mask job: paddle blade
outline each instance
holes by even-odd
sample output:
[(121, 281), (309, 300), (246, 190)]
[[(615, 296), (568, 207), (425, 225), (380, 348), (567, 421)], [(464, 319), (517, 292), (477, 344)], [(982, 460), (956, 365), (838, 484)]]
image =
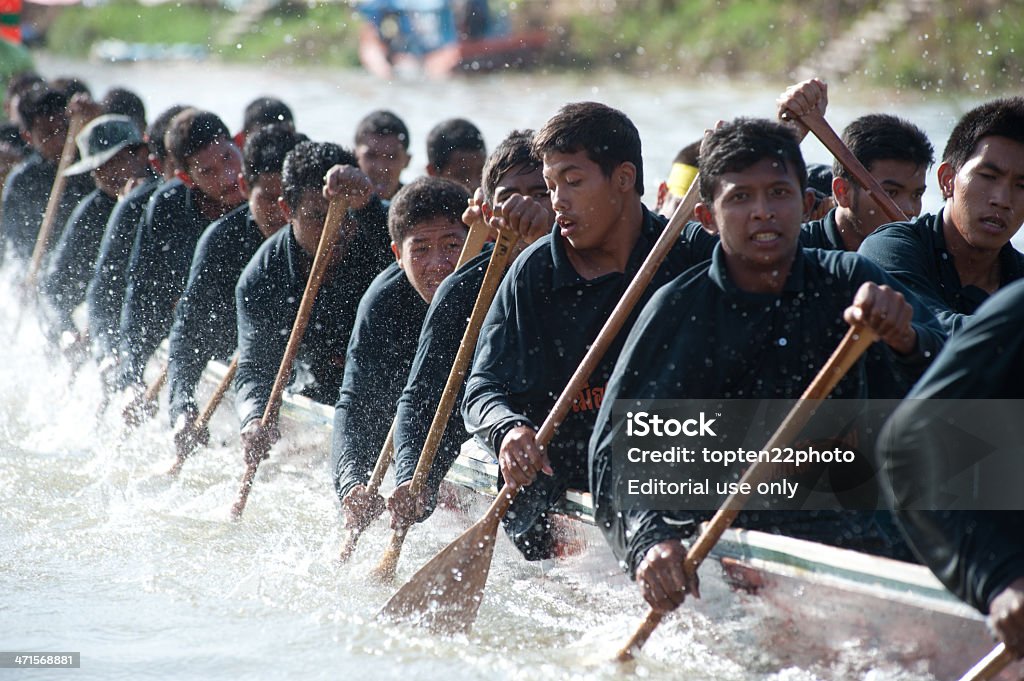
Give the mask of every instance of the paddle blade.
[(383, 607), (377, 617), (393, 621), (415, 621), (433, 631), (444, 633), (463, 633), (469, 630), (476, 618), (490, 569), (498, 527), (499, 517), (489, 513), (421, 568)]

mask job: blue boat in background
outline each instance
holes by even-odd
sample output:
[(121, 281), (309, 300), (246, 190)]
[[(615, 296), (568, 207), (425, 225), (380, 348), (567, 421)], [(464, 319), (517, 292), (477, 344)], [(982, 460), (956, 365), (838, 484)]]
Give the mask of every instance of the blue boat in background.
[(486, 0), (366, 0), (357, 6), (359, 12), (366, 20), (361, 30), (359, 51), (361, 62), (368, 71), (382, 78), (392, 78), (396, 75), (425, 75), (432, 78), (443, 78), (459, 71), (488, 71), (500, 68), (528, 66), (548, 42), (547, 32), (540, 30), (511, 31), (507, 15), (492, 12)]

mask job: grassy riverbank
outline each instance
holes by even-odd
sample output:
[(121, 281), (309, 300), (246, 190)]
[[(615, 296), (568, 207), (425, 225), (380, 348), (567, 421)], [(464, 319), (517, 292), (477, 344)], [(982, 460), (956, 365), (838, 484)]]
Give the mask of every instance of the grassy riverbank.
[[(513, 23), (525, 14), (556, 29), (551, 51), (542, 62), (549, 69), (619, 69), (673, 78), (736, 76), (792, 80), (801, 66), (812, 67), (867, 15), (885, 8), (886, 0), (824, 0), (811, 9), (801, 0), (593, 0), (547, 2), (523, 0), (512, 14)], [(145, 43), (190, 43), (203, 45), (212, 56), (228, 60), (355, 66), (359, 20), (347, 3), (310, 4), (287, 1), (237, 36), (226, 37), (224, 28), (234, 15), (220, 9), (188, 4), (140, 5), (132, 0), (116, 0), (96, 7), (69, 6), (49, 29), (48, 50), (83, 57), (95, 41), (108, 39)], [(1019, 90), (1024, 68), (1017, 47), (1024, 44), (1024, 3), (1003, 3), (996, 0), (933, 0), (928, 11), (920, 11), (894, 29), (892, 35), (861, 51), (852, 72), (841, 76), (868, 85), (882, 85), (904, 90), (993, 93)], [(507, 8), (512, 0), (493, 0), (495, 9)]]

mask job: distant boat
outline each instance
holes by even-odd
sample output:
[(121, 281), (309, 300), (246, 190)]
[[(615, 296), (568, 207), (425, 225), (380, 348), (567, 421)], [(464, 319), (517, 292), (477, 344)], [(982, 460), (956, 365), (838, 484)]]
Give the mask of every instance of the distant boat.
[(510, 30), (506, 18), (491, 12), (486, 0), (366, 0), (358, 5), (358, 10), (366, 20), (360, 31), (359, 55), (363, 66), (370, 72), (382, 78), (391, 78), (397, 75), (426, 76), (432, 78), (443, 78), (460, 71), (475, 72), (531, 65), (548, 41), (548, 34), (540, 29), (517, 31)]

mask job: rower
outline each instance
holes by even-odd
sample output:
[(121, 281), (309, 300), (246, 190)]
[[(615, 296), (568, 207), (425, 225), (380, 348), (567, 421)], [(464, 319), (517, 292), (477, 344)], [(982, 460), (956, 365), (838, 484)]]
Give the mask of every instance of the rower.
[(405, 123), (391, 111), (378, 110), (366, 115), (357, 125), (355, 137), (355, 152), (360, 170), (370, 178), (374, 185), (375, 191), (382, 200), (389, 201), (402, 186), (400, 175), (409, 164), (411, 158), (408, 152), (410, 137)]
[[(493, 250), (487, 247), (484, 252), (469, 261), (445, 280), (438, 289), (423, 322), (413, 363), (398, 405), (394, 442), (396, 488), (386, 502), (393, 517), (392, 526), (406, 527), (426, 519), (433, 510), (441, 482), (455, 460), (466, 437), (460, 407), (464, 393), (465, 379), (448, 420), (433, 464), (419, 498), (413, 500), (409, 495), (412, 478), (472, 312)], [(513, 258), (530, 244), (549, 233), (554, 222), (554, 214), (542, 173), (542, 163), (532, 152), (533, 131), (512, 131), (495, 149), (484, 167), (482, 179), (482, 203), (492, 208), (496, 224), (519, 235)], [(472, 219), (480, 206), (470, 206), (463, 216), (464, 222)]]
[[(555, 545), (546, 514), (569, 487), (587, 490), (586, 446), (601, 397), (622, 340), (613, 346), (596, 369), (551, 444), (542, 450), (534, 443), (538, 424), (543, 421), (666, 224), (642, 204), (643, 176), (640, 138), (635, 126), (623, 113), (597, 102), (566, 104), (535, 136), (532, 149), (543, 162), (543, 174), (557, 219), (551, 234), (535, 242), (517, 259), (499, 287), (479, 339), (462, 406), (466, 428), (497, 455), (503, 481), (521, 488), (503, 522), (508, 535), (529, 561), (552, 557)], [(716, 240), (694, 222), (668, 256), (655, 278), (655, 287), (708, 257)]]
[[(42, 84), (22, 93), (18, 101), (18, 113), (32, 152), (12, 170), (6, 179), (0, 207), (0, 234), (5, 242), (7, 255), (20, 261), (27, 262), (32, 256), (67, 135), (69, 122), (67, 110), (69, 99), (65, 94)], [(88, 173), (69, 177), (59, 202), (55, 219), (55, 233), (51, 238), (55, 240), (76, 205), (96, 187)]]
[(659, 184), (657, 197), (654, 211), (668, 219), (674, 212), (676, 207), (682, 200), (698, 173), (699, 153), (701, 141), (699, 139), (682, 148), (675, 156), (668, 178)]
[(156, 176), (141, 182), (119, 201), (112, 210), (101, 241), (92, 277), (86, 295), (88, 326), (94, 354), (101, 367), (104, 388), (109, 390), (115, 387), (119, 359), (121, 311), (127, 286), (127, 274), (132, 248), (144, 217), (147, 204), (154, 193), (162, 193), (181, 183), (176, 176), (176, 166), (168, 154), (164, 139), (170, 121), (185, 108), (176, 104), (165, 110), (152, 121), (145, 135), (149, 151), (149, 162)]
[(261, 244), (287, 223), (281, 205), (281, 175), (285, 154), (306, 138), (287, 125), (273, 124), (258, 128), (246, 138), (240, 184), (247, 201), (209, 226), (199, 239), (192, 260), (187, 284), (175, 309), (174, 320), (169, 337), (168, 380), (170, 391), (169, 414), (179, 452), (184, 448), (191, 452), (193, 443), (206, 441), (209, 433), (192, 431), (192, 426), (198, 414), (194, 393), (207, 362), (213, 360), (226, 362), (237, 346), (235, 288), (240, 275)]
[[(638, 580), (644, 597), (656, 611), (678, 607), (687, 593), (696, 593), (697, 584), (686, 584), (683, 575), (684, 539), (694, 534), (702, 513), (655, 511), (615, 494), (617, 464), (613, 462), (613, 438), (629, 436), (628, 417), (612, 418), (614, 404), (636, 411), (638, 401), (662, 399), (797, 398), (845, 334), (848, 321), (861, 323), (876, 331), (885, 345), (841, 380), (833, 395), (850, 398), (901, 396), (897, 384), (869, 380), (896, 372), (918, 377), (944, 339), (939, 326), (924, 306), (899, 292), (900, 285), (873, 263), (852, 253), (799, 248), (800, 225), (812, 198), (806, 194), (805, 165), (796, 139), (788, 128), (768, 120), (736, 119), (709, 133), (701, 147), (700, 202), (694, 212), (705, 228), (722, 237), (711, 259), (662, 287), (644, 307), (623, 348), (608, 383), (590, 445), (590, 479), (594, 486), (595, 519), (624, 569)], [(848, 542), (889, 555), (900, 555), (901, 546), (888, 546), (888, 536), (872, 532), (874, 516), (825, 513), (813, 520), (802, 514), (762, 513), (736, 522), (742, 526), (769, 529), (828, 543)], [(888, 372), (859, 367), (879, 361)]]
[[(842, 131), (842, 140), (854, 156), (876, 180), (909, 219), (920, 215), (926, 187), (926, 175), (934, 160), (934, 149), (924, 132), (916, 125), (890, 114), (869, 114), (856, 119)], [(831, 191), (836, 207), (825, 217), (805, 223), (801, 235), (801, 245), (805, 247), (856, 251), (865, 238), (889, 220), (875, 201), (842, 163), (837, 160), (833, 164)], [(812, 113), (824, 115), (827, 105), (827, 85), (818, 79), (812, 79), (788, 88), (778, 100), (779, 117), (803, 139), (809, 131), (799, 121), (797, 117)]]
[[(974, 440), (965, 448), (961, 436), (978, 430), (975, 424), (956, 420), (978, 418), (971, 402), (977, 399), (987, 413), (985, 420), (1000, 429), (1002, 442), (1012, 441), (1011, 457), (1019, 459), (1020, 439), (1019, 399), (1024, 398), (1024, 280), (1003, 287), (981, 305), (969, 324), (953, 336), (886, 426), (880, 441), (887, 474), (880, 477), (888, 484), (899, 523), (918, 556), (952, 592), (987, 616), (991, 629), (1018, 658), (1024, 656), (1024, 515), (1019, 502), (1020, 477), (1004, 459), (987, 471), (985, 440)], [(957, 498), (939, 486), (965, 475), (983, 499), (946, 511)], [(1001, 501), (996, 499), (996, 490), (1002, 490)], [(980, 508), (1007, 510), (966, 510)]]
[(263, 95), (254, 99), (247, 104), (243, 113), (243, 124), (241, 130), (235, 134), (233, 140), (240, 149), (244, 148), (245, 140), (260, 127), (273, 124), (282, 125), (294, 131), (295, 127), (294, 115), (290, 107), (280, 99)]
[(878, 263), (930, 307), (949, 333), (957, 331), (987, 297), (1006, 284), (1024, 277), (1024, 256), (1009, 243), (1024, 221), (1024, 96), (990, 101), (967, 112), (955, 126), (944, 149), (936, 177), (946, 203), (937, 214), (922, 216), (915, 221), (890, 224), (865, 239), (858, 252)]
[(365, 486), (390, 429), (393, 414), (415, 356), (422, 323), (439, 285), (454, 270), (467, 235), (467, 228), (461, 217), (470, 196), (460, 184), (446, 179), (424, 177), (400, 189), (390, 205), (388, 220), (392, 251), (396, 260), (375, 279), (360, 302), (345, 361), (345, 373), (334, 415), (331, 470), (336, 491), (346, 515), (346, 524), (359, 524), (371, 500), (365, 493)]
[(42, 289), (52, 314), (48, 331), (52, 342), (60, 344), (67, 353), (74, 348), (83, 348), (84, 336), (78, 329), (72, 317), (74, 311), (85, 299), (87, 286), (92, 275), (100, 244), (111, 213), (115, 206), (128, 192), (131, 183), (148, 181), (156, 176), (148, 162), (148, 147), (133, 120), (125, 116), (107, 114), (94, 118), (76, 137), (81, 159), (63, 171), (67, 177), (90, 173), (96, 188), (82, 199), (71, 214), (55, 246), (42, 282)]
[(483, 136), (477, 127), (467, 119), (456, 118), (443, 121), (434, 126), (428, 134), (426, 142), (428, 161), (426, 168), (427, 175), (447, 178), (460, 183), (472, 193), (480, 186), (482, 169), (487, 157)]
[(358, 303), (375, 277), (393, 260), (386, 226), (387, 211), (373, 191), (371, 182), (356, 166), (355, 155), (335, 144), (304, 141), (295, 146), (285, 157), (282, 173), (282, 193), (287, 225), (265, 241), (241, 274), (236, 289), (239, 363), (235, 380), (237, 410), (241, 424), (241, 436), (247, 464), (266, 457), (270, 447), (279, 437), (276, 427), (265, 431), (260, 424), (303, 296), (328, 211), (329, 200), (325, 197), (325, 179), (329, 174), (330, 192), (347, 198), (349, 206), (333, 256), (313, 306), (297, 359), (301, 365), (292, 389), (326, 405), (336, 402), (344, 372), (345, 352), (353, 327)]
[(245, 200), (238, 181), (241, 170), (241, 154), (230, 138), (227, 127), (215, 114), (191, 108), (177, 114), (167, 129), (165, 144), (176, 165), (178, 183), (164, 188), (150, 199), (129, 260), (128, 281), (121, 316), (119, 386), (133, 392), (142, 390), (143, 373), (150, 356), (170, 330), (174, 307), (186, 284), (188, 271), (198, 238), (209, 224), (235, 208)]

